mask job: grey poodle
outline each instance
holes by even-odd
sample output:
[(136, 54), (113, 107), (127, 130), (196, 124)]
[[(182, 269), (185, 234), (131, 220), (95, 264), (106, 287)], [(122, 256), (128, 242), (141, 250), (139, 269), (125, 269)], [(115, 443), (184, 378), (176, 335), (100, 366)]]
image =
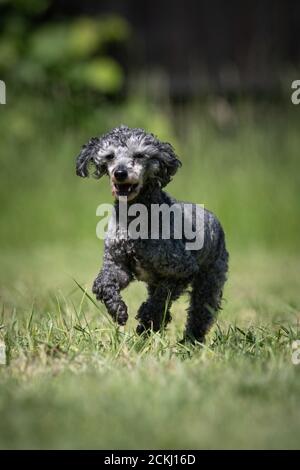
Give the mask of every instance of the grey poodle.
[[(168, 222), (170, 229), (170, 238), (162, 237), (161, 227), (157, 236), (151, 237), (151, 207), (157, 207), (162, 205), (184, 207), (185, 203), (176, 200), (162, 190), (170, 181), (181, 165), (170, 144), (160, 141), (152, 134), (146, 132), (142, 129), (121, 126), (112, 130), (103, 136), (91, 139), (82, 149), (77, 159), (77, 175), (87, 177), (92, 165), (96, 179), (108, 174), (115, 202), (115, 215), (116, 229), (114, 237), (106, 236), (103, 266), (93, 285), (93, 292), (98, 300), (104, 303), (110, 315), (121, 325), (125, 325), (128, 318), (127, 307), (119, 293), (134, 279), (145, 281), (148, 289), (148, 298), (140, 307), (136, 317), (138, 321), (137, 333), (141, 334), (159, 330), (171, 320), (170, 310), (172, 302), (190, 287), (190, 298), (184, 340), (204, 342), (205, 336), (213, 322), (220, 305), (228, 266), (228, 255), (225, 245), (224, 232), (217, 218), (210, 212), (204, 209), (202, 213), (203, 244), (200, 249), (187, 249), (187, 239), (182, 231), (180, 238), (175, 232), (172, 213)], [(147, 237), (131, 237), (129, 231), (127, 238), (122, 235), (124, 227), (120, 223), (120, 202), (125, 200), (128, 211), (127, 225), (133, 220), (133, 216), (129, 215), (132, 204), (138, 203), (146, 207), (148, 220)], [(197, 227), (195, 211), (191, 213), (192, 227)], [(183, 209), (182, 218), (186, 217)]]

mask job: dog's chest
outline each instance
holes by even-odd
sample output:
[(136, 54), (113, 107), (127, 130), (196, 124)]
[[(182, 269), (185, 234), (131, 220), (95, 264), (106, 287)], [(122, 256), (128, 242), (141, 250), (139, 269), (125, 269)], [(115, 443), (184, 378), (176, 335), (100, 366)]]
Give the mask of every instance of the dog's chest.
[(136, 279), (140, 281), (150, 282), (153, 276), (151, 269), (147, 268), (147, 264), (141, 255), (140, 251), (138, 248), (138, 242), (130, 241), (126, 241), (128, 242), (124, 245), (124, 249), (126, 253), (127, 262)]
[(142, 266), (141, 262), (137, 259), (133, 260), (135, 261), (133, 268), (135, 276), (139, 281), (149, 282), (151, 280), (151, 276), (149, 272)]
[(118, 263), (127, 265), (137, 280), (145, 282), (149, 282), (153, 276), (153, 274), (149, 268), (147, 269), (146, 263), (141, 255), (141, 250), (139, 241), (135, 240), (128, 239), (124, 239), (121, 237), (117, 237), (110, 242), (110, 249), (113, 252), (115, 261)]
[(136, 257), (135, 259), (134, 257), (133, 262), (132, 270), (134, 274), (136, 279), (140, 281), (147, 282), (151, 282), (149, 281), (153, 280), (153, 271), (152, 273), (149, 269), (148, 271)]

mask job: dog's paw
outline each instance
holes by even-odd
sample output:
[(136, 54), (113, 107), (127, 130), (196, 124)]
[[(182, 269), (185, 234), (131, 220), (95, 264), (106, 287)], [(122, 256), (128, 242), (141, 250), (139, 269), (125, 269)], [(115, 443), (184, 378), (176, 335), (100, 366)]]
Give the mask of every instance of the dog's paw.
[(139, 335), (149, 336), (148, 335), (150, 334), (151, 330), (151, 329), (149, 326), (148, 329), (145, 325), (141, 324), (138, 324), (136, 329), (136, 333)]
[(127, 322), (128, 318), (128, 315), (127, 308), (124, 302), (123, 302), (119, 304), (115, 315), (115, 319), (120, 326), (124, 326)]
[(203, 335), (196, 337), (194, 335), (187, 333), (185, 333), (183, 337), (178, 343), (182, 345), (194, 345), (194, 346), (198, 344), (198, 345), (200, 344), (204, 345), (206, 341), (205, 338), (205, 336)]
[(96, 298), (96, 299), (101, 301), (103, 298), (103, 289), (101, 281), (99, 278), (96, 278), (93, 284), (92, 289), (93, 294), (95, 294)]

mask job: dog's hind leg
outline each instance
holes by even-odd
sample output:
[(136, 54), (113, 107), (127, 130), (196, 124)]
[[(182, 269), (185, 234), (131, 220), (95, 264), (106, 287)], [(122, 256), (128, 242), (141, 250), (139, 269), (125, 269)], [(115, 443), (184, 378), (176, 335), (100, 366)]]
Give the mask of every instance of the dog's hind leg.
[(225, 252), (223, 259), (220, 259), (207, 270), (200, 273), (195, 277), (192, 283), (192, 289), (185, 332), (183, 340), (203, 342), (207, 333), (215, 320), (217, 312), (221, 308), (222, 292), (224, 284), (226, 280), (227, 264), (227, 252)]

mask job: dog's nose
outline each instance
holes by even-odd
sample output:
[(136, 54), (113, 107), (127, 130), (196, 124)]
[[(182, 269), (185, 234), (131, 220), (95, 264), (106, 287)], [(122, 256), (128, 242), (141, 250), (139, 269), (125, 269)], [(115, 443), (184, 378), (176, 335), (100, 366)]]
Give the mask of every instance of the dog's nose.
[(117, 181), (123, 181), (128, 177), (128, 173), (126, 169), (124, 168), (117, 168), (114, 173), (114, 175)]

